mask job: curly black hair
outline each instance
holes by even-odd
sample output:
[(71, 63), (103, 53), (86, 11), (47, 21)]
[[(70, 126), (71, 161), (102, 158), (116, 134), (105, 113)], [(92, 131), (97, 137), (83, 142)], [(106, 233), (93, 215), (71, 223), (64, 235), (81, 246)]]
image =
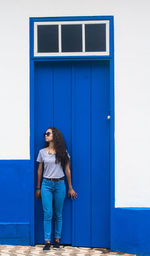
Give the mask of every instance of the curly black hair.
[[(67, 152), (66, 141), (65, 143), (64, 137), (60, 130), (54, 127), (50, 127), (46, 130), (50, 129), (52, 130), (53, 138), (54, 148), (56, 152), (56, 158), (55, 163), (61, 163), (62, 168), (65, 168), (67, 163), (69, 162), (70, 164), (70, 159)], [(45, 147), (48, 147), (49, 146), (49, 142), (45, 142)]]

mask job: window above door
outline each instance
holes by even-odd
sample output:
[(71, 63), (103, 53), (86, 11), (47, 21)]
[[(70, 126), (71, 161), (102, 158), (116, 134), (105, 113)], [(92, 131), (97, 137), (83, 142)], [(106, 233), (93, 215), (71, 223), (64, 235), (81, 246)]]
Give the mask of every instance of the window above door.
[(39, 56), (82, 56), (94, 56), (92, 55), (101, 56), (107, 56), (111, 53), (109, 48), (110, 41), (109, 37), (110, 31), (110, 20), (88, 20), (86, 21), (42, 21), (34, 22), (34, 57)]

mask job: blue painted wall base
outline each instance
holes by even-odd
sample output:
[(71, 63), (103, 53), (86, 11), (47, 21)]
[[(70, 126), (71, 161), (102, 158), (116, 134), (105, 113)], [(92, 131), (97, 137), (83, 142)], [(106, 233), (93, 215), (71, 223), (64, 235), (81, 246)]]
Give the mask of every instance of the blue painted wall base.
[(30, 245), (30, 224), (28, 223), (0, 223), (0, 244), (15, 245)]
[(0, 202), (1, 202), (0, 213), (0, 244), (19, 245), (34, 245), (34, 176), (32, 160), (0, 160), (0, 193), (1, 197)]
[(128, 253), (142, 255), (150, 255), (150, 208), (115, 208), (112, 210), (111, 223), (111, 250), (114, 251), (126, 252)]

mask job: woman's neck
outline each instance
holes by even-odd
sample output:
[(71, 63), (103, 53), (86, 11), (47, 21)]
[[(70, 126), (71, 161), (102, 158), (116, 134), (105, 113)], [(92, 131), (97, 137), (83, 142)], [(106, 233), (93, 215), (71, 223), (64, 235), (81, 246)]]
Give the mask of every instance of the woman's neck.
[(48, 149), (50, 150), (54, 150), (54, 146), (53, 142), (51, 143), (49, 143)]

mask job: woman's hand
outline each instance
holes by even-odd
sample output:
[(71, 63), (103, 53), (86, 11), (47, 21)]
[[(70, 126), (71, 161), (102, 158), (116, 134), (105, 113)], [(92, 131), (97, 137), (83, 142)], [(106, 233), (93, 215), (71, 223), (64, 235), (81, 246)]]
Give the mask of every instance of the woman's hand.
[(36, 199), (40, 199), (41, 197), (41, 189), (37, 189), (35, 193), (35, 197)]
[(68, 196), (72, 197), (70, 198), (72, 199), (76, 199), (77, 198), (77, 194), (72, 188), (68, 190)]

